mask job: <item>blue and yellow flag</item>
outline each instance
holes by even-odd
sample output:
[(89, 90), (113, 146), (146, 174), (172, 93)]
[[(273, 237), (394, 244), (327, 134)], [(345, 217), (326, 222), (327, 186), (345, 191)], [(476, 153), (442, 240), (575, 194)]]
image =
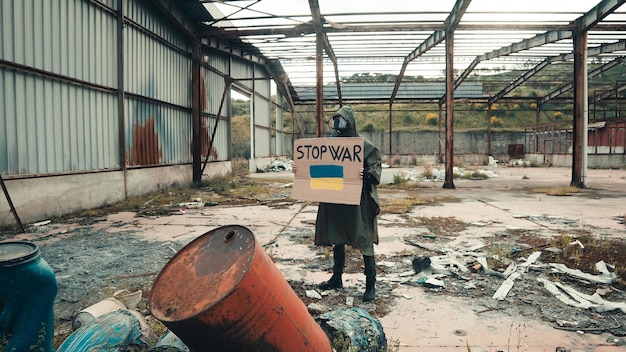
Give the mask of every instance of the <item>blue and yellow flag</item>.
[(332, 190), (336, 191), (343, 190), (344, 182), (344, 168), (340, 165), (328, 165), (322, 164), (320, 165), (310, 165), (309, 169), (310, 175), (310, 189), (319, 190)]

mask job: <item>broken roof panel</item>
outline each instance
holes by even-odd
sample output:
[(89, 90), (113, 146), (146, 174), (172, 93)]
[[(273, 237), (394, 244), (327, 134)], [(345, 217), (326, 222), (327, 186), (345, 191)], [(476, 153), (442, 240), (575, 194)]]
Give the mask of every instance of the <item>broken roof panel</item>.
[[(352, 82), (341, 84), (341, 90), (343, 98), (349, 100), (384, 100), (389, 99), (394, 87), (394, 82), (367, 82), (361, 83)], [(440, 99), (445, 93), (445, 82), (406, 82), (401, 85), (397, 95), (397, 99), (412, 99), (416, 100), (421, 99)], [(482, 82), (464, 82), (455, 92), (455, 96), (462, 98), (483, 98)], [(297, 87), (301, 101), (315, 101), (315, 87), (304, 87)], [(336, 86), (332, 85), (324, 86), (324, 98), (330, 100), (338, 99)]]
[[(458, 2), (468, 8), (457, 15), (458, 25), (455, 31), (454, 56), (455, 71), (477, 74), (502, 69), (513, 70), (527, 67), (529, 63), (538, 64), (549, 57), (571, 52), (573, 48), (572, 33), (578, 27), (589, 28), (588, 41), (590, 48), (617, 42), (623, 39), (626, 33), (626, 15), (622, 0), (604, 0), (553, 1), (533, 0), (518, 2), (487, 0)], [(388, 75), (400, 75), (404, 60), (421, 45), (434, 35), (445, 30), (445, 21), (458, 5), (457, 1), (449, 0), (434, 2), (364, 2), (357, 0), (313, 0), (319, 9), (323, 31), (328, 39), (327, 51), (331, 50), (332, 60), (325, 51), (323, 63), (323, 85), (334, 86), (339, 81), (358, 73), (374, 73)], [(306, 96), (305, 91), (316, 85), (316, 35), (309, 1), (302, 0), (285, 2), (280, 0), (201, 0), (215, 19), (205, 24), (211, 26), (202, 34), (238, 37), (245, 43), (253, 45), (266, 57), (280, 62), (298, 96)], [(425, 50), (411, 57), (403, 76), (420, 76), (432, 79), (443, 79), (445, 70), (445, 38), (440, 38)], [(609, 60), (624, 53), (610, 52), (602, 54)], [(481, 60), (474, 62), (476, 58), (495, 52)]]

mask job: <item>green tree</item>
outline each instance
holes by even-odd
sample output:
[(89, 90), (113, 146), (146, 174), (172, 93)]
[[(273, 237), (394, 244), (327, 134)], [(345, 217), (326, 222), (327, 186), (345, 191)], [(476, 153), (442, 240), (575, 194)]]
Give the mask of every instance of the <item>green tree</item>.
[(237, 157), (249, 159), (250, 157), (250, 115), (249, 114), (245, 115), (240, 115), (232, 117), (232, 122), (231, 126), (232, 130), (231, 137), (232, 135), (232, 149), (233, 157)]

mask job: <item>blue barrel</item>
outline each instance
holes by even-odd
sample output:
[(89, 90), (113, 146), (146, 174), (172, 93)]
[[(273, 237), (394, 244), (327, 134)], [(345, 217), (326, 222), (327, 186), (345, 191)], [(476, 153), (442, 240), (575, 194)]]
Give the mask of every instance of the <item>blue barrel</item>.
[(0, 351), (12, 352), (33, 351), (54, 352), (52, 341), (54, 333), (54, 302), (57, 291), (57, 284), (55, 276), (50, 267), (41, 256), (37, 245), (29, 242), (20, 241), (0, 242)]
[[(145, 323), (139, 313), (123, 309), (120, 309), (103, 315), (96, 318), (92, 321), (76, 330), (58, 347), (57, 352), (110, 352), (133, 351), (145, 351), (152, 342), (156, 341), (156, 336)], [(153, 340), (151, 335), (155, 335)]]

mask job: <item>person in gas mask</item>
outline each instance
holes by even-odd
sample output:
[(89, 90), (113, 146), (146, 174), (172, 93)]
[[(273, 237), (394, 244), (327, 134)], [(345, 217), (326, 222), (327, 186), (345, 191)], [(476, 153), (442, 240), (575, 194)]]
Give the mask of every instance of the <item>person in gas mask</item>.
[[(318, 209), (315, 232), (315, 245), (333, 245), (333, 273), (330, 279), (318, 285), (318, 289), (325, 290), (343, 288), (342, 276), (345, 264), (345, 244), (360, 249), (364, 260), (364, 273), (366, 277), (366, 287), (363, 297), (363, 301), (367, 302), (375, 299), (376, 268), (373, 243), (378, 244), (378, 237), (377, 216), (380, 212), (377, 190), (381, 175), (381, 157), (378, 148), (365, 138), (364, 145), (364, 165), (358, 172), (363, 180), (360, 205), (352, 205), (325, 203), (321, 202)], [(345, 106), (339, 109), (333, 116), (333, 130), (331, 135), (335, 137), (358, 137), (353, 108)]]

